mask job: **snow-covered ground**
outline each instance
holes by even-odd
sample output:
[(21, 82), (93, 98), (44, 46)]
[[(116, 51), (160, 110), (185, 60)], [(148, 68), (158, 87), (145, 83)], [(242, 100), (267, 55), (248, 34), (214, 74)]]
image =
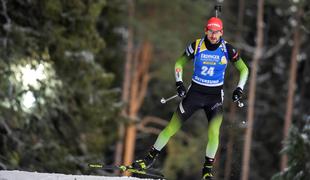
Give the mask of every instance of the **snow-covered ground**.
[[(98, 176), (76, 175), (70, 175), (51, 173), (41, 173), (35, 172), (15, 171), (9, 171), (1, 170), (0, 173), (0, 180), (140, 180), (142, 179), (131, 177), (116, 177)], [(144, 179), (142, 180), (146, 180), (148, 179)]]

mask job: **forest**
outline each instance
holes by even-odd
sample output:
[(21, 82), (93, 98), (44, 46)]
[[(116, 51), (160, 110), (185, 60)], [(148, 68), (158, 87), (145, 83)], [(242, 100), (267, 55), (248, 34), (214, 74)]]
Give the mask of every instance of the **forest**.
[[(164, 104), (160, 103), (161, 97), (168, 98), (176, 94), (174, 67), (177, 58), (181, 56), (189, 44), (204, 36), (204, 25), (209, 18), (215, 16), (214, 5), (221, 5), (222, 10), (218, 15), (224, 23), (224, 39), (238, 49), (240, 55), (249, 68), (250, 73), (245, 87), (242, 101), (245, 106), (240, 108), (231, 99), (232, 93), (238, 84), (239, 72), (229, 63), (225, 76), (224, 93), (224, 119), (221, 126), (220, 143), (215, 162), (215, 179), (232, 180), (310, 180), (310, 60), (310, 10), (310, 0), (257, 0), (253, 1), (203, 0), (6, 0), (0, 0), (0, 170), (21, 170), (54, 173), (107, 175), (107, 172), (90, 170), (87, 165), (91, 162), (98, 162), (106, 164), (131, 164), (135, 159), (143, 157), (155, 141), (158, 135), (167, 124), (182, 98), (177, 97)], [(169, 180), (200, 179), (206, 146), (208, 121), (203, 111), (199, 111), (184, 123), (181, 130), (171, 138), (155, 164)], [(185, 86), (190, 86), (193, 69), (192, 63), (187, 63), (183, 76)]]

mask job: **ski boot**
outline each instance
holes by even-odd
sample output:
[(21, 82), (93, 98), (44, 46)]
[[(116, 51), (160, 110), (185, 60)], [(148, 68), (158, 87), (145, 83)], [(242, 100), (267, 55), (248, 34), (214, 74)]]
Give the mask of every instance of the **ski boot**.
[(159, 155), (160, 151), (156, 150), (153, 146), (148, 153), (147, 156), (142, 159), (137, 160), (133, 162), (132, 167), (138, 170), (144, 170), (149, 168), (153, 165), (155, 161), (157, 156)]
[(205, 160), (205, 161), (202, 171), (202, 178), (205, 180), (211, 180), (215, 179), (212, 177), (214, 177), (212, 173), (213, 164), (214, 160), (215, 159), (211, 158), (206, 157)]

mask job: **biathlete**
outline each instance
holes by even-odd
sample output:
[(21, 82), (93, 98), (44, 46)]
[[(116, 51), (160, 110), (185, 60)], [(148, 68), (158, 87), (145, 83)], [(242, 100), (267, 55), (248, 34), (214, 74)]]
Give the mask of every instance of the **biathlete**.
[[(208, 140), (206, 148), (205, 161), (202, 170), (202, 179), (212, 179), (213, 176), (212, 171), (214, 160), (219, 144), (219, 138), (220, 128), (223, 117), (223, 97), (224, 95), (223, 88), (225, 72), (228, 61), (232, 63), (240, 73), (238, 85), (233, 92), (232, 100), (236, 102), (240, 100), (249, 74), (247, 66), (239, 55), (237, 50), (232, 45), (228, 43), (222, 38), (223, 32), (223, 25), (222, 20), (216, 17), (212, 17), (207, 22), (204, 28), (206, 36), (193, 42), (186, 48), (184, 54), (176, 60), (175, 67), (176, 89), (179, 96), (183, 98), (183, 99), (178, 106), (167, 126), (162, 130), (153, 146), (145, 158), (137, 160), (131, 165), (138, 169), (146, 169), (152, 166), (157, 156), (167, 143), (171, 136), (172, 136), (179, 130), (181, 126), (193, 113), (199, 109), (203, 109), (205, 111), (208, 122)], [(183, 83), (182, 76), (184, 65), (190, 61), (194, 64), (194, 67), (191, 84), (187, 92)]]

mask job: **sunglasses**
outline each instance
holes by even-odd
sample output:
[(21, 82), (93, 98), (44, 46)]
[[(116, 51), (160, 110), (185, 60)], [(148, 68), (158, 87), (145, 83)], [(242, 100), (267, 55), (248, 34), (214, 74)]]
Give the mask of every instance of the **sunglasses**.
[(221, 32), (221, 30), (218, 30), (214, 31), (210, 29), (206, 31), (211, 34), (217, 34)]

